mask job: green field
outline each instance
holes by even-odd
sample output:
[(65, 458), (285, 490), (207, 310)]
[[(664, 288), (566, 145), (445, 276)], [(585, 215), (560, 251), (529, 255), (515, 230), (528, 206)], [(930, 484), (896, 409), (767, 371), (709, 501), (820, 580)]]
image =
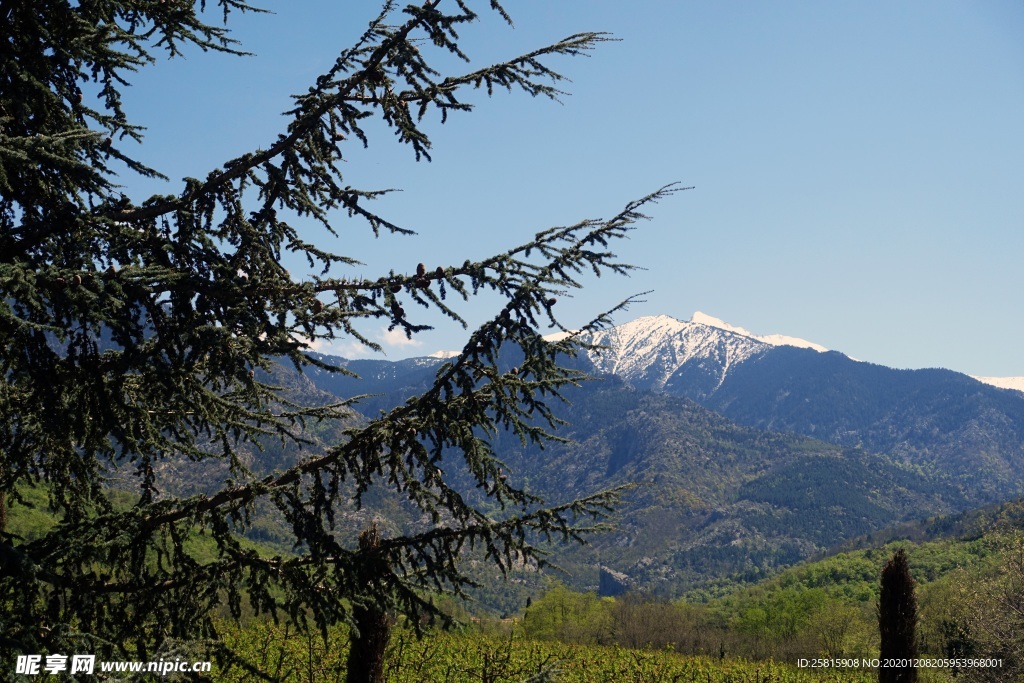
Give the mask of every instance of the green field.
[[(530, 640), (515, 632), (507, 634), (429, 632), (420, 640), (411, 631), (399, 629), (393, 636), (387, 660), (387, 680), (395, 683), (476, 681), (492, 683), (547, 680), (568, 683), (592, 683), (610, 681), (720, 683), (793, 683), (835, 681), (865, 682), (877, 679), (873, 669), (799, 669), (792, 663), (681, 655), (668, 649), (657, 650)], [(343, 632), (330, 633), (326, 642), (320, 635), (305, 636), (287, 628), (263, 623), (232, 634), (229, 642), (242, 654), (282, 682), (343, 681), (346, 640)], [(249, 674), (238, 667), (217, 678), (227, 681), (247, 681)], [(921, 680), (946, 680), (926, 677)]]

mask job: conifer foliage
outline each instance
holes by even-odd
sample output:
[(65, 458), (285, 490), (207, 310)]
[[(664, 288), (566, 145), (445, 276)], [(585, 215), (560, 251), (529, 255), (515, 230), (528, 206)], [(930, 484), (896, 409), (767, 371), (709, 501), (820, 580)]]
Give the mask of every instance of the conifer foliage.
[[(433, 0), (399, 9), (389, 1), (364, 35), (294, 101), (285, 130), (273, 141), (255, 140), (251, 151), (162, 196), (130, 197), (114, 182), (114, 171), (161, 177), (132, 156), (132, 144), (144, 138), (122, 105), (121, 91), (130, 78), (146, 78), (145, 66), (190, 44), (211, 52), (242, 53), (225, 28), (236, 13), (260, 11), (242, 0), (56, 0), (38, 3), (0, 0), (0, 416), (0, 496), (9, 520), (30, 486), (46, 489), (60, 521), (38, 537), (22, 538), (0, 527), (0, 662), (20, 653), (93, 652), (123, 659), (151, 659), (200, 642), (218, 649), (213, 611), (250, 609), (321, 631), (340, 621), (360, 627), (353, 614), (430, 614), (429, 590), (461, 591), (469, 581), (457, 561), (464, 549), (477, 548), (504, 571), (521, 562), (544, 562), (535, 542), (556, 539), (580, 540), (618, 500), (614, 491), (547, 508), (504, 473), (488, 438), (501, 428), (535, 443), (556, 437), (549, 403), (580, 377), (560, 360), (583, 349), (574, 335), (554, 344), (540, 336), (558, 323), (556, 298), (581, 285), (581, 275), (630, 272), (608, 247), (641, 220), (643, 207), (673, 191), (670, 187), (627, 205), (618, 215), (550, 229), (490, 259), (409, 267), (403, 263), (375, 278), (351, 277), (354, 256), (302, 240), (301, 226), (315, 221), (336, 236), (357, 228), (383, 235), (410, 232), (373, 208), (385, 191), (352, 187), (340, 166), (350, 145), (373, 146), (371, 120), (383, 121), (418, 159), (430, 160), (429, 127), (472, 109), (463, 94), (473, 89), (518, 91), (557, 100), (562, 76), (547, 66), (550, 58), (585, 54), (608, 37), (585, 32), (499, 64), (444, 77), (427, 60), (446, 51), (464, 59), (456, 33), (477, 16), (470, 0)], [(304, 428), (318, 420), (350, 425), (350, 405), (295, 405), (264, 374), (277, 361), (302, 369), (324, 364), (307, 353), (313, 341), (350, 338), (377, 349), (364, 330), (381, 322), (412, 335), (427, 328), (432, 315), (462, 321), (459, 304), (481, 291), (499, 294), (505, 306), (472, 333), (461, 353), (440, 368), (432, 387), (284, 469), (257, 475), (240, 454), (253, 442), (269, 439), (305, 444)], [(390, 537), (368, 529), (362, 543), (334, 532), (336, 509), (383, 483), (435, 522), (421, 533)], [(289, 522), (300, 555), (267, 558), (238, 541), (258, 503), (274, 508)], [(160, 466), (174, 461), (223, 462), (229, 475), (213, 490), (177, 498), (159, 487)], [(456, 461), (489, 496), (487, 511), (471, 505), (441, 468)], [(280, 263), (286, 251), (306, 257), (314, 276), (293, 276)], [(198, 537), (217, 547), (212, 559), (196, 553)], [(499, 352), (519, 358), (511, 371), (499, 365)], [(495, 0), (484, 9), (509, 18)], [(587, 329), (607, 323), (601, 314)]]
[[(912, 661), (917, 657), (916, 629), (917, 625), (917, 606), (914, 588), (915, 584), (911, 576), (906, 552), (900, 548), (885, 565), (881, 574), (878, 619), (880, 635), (880, 660), (891, 663), (878, 669), (880, 683), (917, 683), (917, 670)], [(892, 666), (893, 662), (900, 663), (900, 666)]]

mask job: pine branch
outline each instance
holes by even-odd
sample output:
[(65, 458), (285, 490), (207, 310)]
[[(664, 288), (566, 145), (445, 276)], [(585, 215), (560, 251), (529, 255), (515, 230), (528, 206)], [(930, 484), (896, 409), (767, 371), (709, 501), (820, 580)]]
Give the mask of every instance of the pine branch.
[[(369, 143), (364, 121), (380, 119), (420, 158), (431, 158), (424, 116), (473, 109), (458, 93), (502, 88), (558, 100), (565, 77), (545, 65), (549, 57), (583, 55), (610, 37), (584, 32), (519, 57), (458, 76), (442, 77), (419, 51), (425, 45), (468, 61), (458, 33), (477, 17), (464, 0), (441, 12), (439, 0), (406, 7), (404, 21), (388, 24), (396, 3), (388, 2), (363, 35), (294, 104), (287, 129), (268, 147), (229, 161), (174, 195), (153, 196), (136, 206), (113, 181), (118, 161), (143, 176), (159, 173), (128, 156), (120, 142), (144, 140), (123, 109), (121, 95), (129, 77), (153, 62), (156, 50), (175, 57), (185, 45), (243, 55), (225, 29), (202, 23), (203, 2), (92, 2), (23, 6), (0, 0), (0, 12), (14, 28), (0, 58), (0, 114), (0, 372), (0, 506), (27, 506), (26, 486), (42, 488), (60, 521), (32, 541), (14, 537), (0, 521), (0, 598), (7, 610), (0, 642), (43, 652), (67, 651), (71, 628), (102, 650), (144, 660), (169, 637), (216, 639), (211, 613), (222, 608), (239, 617), (245, 598), (257, 613), (284, 617), (304, 629), (349, 621), (357, 630), (393, 607), (409, 614), (434, 614), (424, 590), (463, 592), (474, 583), (459, 560), (463, 550), (474, 550), (504, 573), (523, 562), (546, 566), (545, 542), (581, 542), (602, 529), (622, 490), (548, 506), (501, 463), (499, 433), (536, 448), (565, 441), (558, 406), (586, 377), (565, 361), (591, 349), (584, 334), (608, 325), (614, 308), (556, 343), (541, 337), (542, 324), (562, 330), (557, 299), (583, 286), (584, 277), (632, 273), (610, 246), (646, 218), (645, 207), (681, 189), (668, 185), (611, 216), (543, 230), (525, 243), (481, 261), (393, 269), (379, 277), (344, 277), (359, 261), (303, 239), (312, 220), (337, 237), (333, 211), (365, 219), (373, 231), (409, 232), (370, 207), (390, 190), (352, 188), (340, 173), (344, 144)], [(314, 343), (343, 337), (379, 349), (364, 331), (369, 320), (415, 335), (440, 315), (466, 325), (461, 303), (482, 292), (496, 293), (504, 305), (469, 335), (459, 356), (441, 365), (427, 390), (357, 425), (352, 418), (357, 399), (306, 402), (277, 380), (276, 364), (290, 362), (296, 371), (348, 372), (311, 353)], [(337, 532), (342, 503), (357, 508), (377, 489), (388, 490), (433, 527), (385, 539), (372, 523), (356, 544)], [(263, 558), (239, 539), (267, 508), (285, 521), (302, 556)], [(166, 467), (198, 467), (210, 484), (183, 498), (168, 492)], [(305, 452), (275, 470), (252, 455), (273, 441)], [(281, 264), (290, 251), (320, 272), (298, 282)], [(221, 11), (256, 11), (242, 0), (217, 0)], [(195, 551), (200, 536), (215, 546), (213, 560)], [(81, 87), (89, 81), (100, 104), (85, 103)], [(112, 490), (112, 480), (130, 489), (130, 500)], [(519, 367), (506, 368), (507, 353), (515, 354)], [(490, 8), (512, 23), (495, 0)]]
[[(254, 169), (294, 147), (296, 142), (319, 124), (321, 118), (336, 105), (336, 101), (342, 101), (347, 93), (366, 83), (376, 73), (392, 47), (406, 40), (407, 36), (425, 19), (424, 15), (419, 15), (408, 21), (389, 39), (376, 48), (365, 64), (363, 69), (347, 79), (341, 93), (316, 108), (301, 114), (290, 127), (289, 132), (278, 139), (269, 149), (237, 158), (225, 164), (222, 172), (212, 173), (205, 183), (187, 192), (179, 198), (136, 209), (122, 211), (116, 216), (120, 221), (133, 222), (148, 220), (174, 212), (191, 204), (197, 197), (211, 194), (224, 185), (247, 176)], [(423, 5), (424, 9), (433, 9), (440, 0), (429, 0)]]

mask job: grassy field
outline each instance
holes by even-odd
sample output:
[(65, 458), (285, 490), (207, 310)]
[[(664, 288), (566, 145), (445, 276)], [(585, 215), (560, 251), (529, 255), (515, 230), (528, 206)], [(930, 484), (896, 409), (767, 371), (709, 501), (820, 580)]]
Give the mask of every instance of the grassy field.
[[(395, 683), (478, 682), (485, 683), (509, 683), (521, 681), (559, 681), (563, 683), (630, 682), (646, 683), (675, 682), (702, 683), (803, 683), (834, 681), (857, 683), (877, 680), (872, 669), (802, 669), (791, 663), (680, 655), (668, 649), (641, 650), (618, 647), (529, 640), (515, 632), (503, 634), (475, 632), (431, 632), (419, 640), (411, 630), (396, 629), (387, 658), (387, 680)], [(282, 681), (307, 682), (343, 681), (346, 639), (343, 632), (330, 633), (326, 643), (320, 635), (305, 636), (285, 627), (256, 622), (231, 634), (228, 642), (255, 665)], [(217, 676), (220, 681), (248, 681), (246, 672), (237, 667)], [(946, 679), (923, 677), (923, 681)]]

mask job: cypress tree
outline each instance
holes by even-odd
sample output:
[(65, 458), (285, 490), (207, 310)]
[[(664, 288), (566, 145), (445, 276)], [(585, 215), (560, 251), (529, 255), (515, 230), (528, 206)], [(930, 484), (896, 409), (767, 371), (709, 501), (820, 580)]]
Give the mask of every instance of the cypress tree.
[(885, 565), (881, 574), (878, 619), (880, 635), (880, 661), (892, 660), (906, 662), (906, 666), (880, 666), (879, 671), (879, 683), (915, 683), (917, 679), (917, 668), (909, 661), (917, 657), (916, 627), (917, 621), (917, 610), (913, 579), (910, 574), (908, 560), (904, 550), (900, 548)]
[[(632, 230), (646, 206), (674, 190), (670, 187), (628, 204), (616, 215), (546, 230), (490, 258), (413, 269), (404, 263), (374, 277), (351, 277), (355, 258), (303, 240), (302, 226), (317, 222), (333, 234), (360, 222), (377, 235), (410, 233), (373, 207), (386, 191), (351, 186), (340, 163), (349, 144), (370, 145), (369, 119), (382, 121), (419, 161), (431, 159), (425, 121), (471, 110), (465, 91), (498, 88), (557, 100), (562, 77), (547, 61), (587, 53), (608, 37), (585, 32), (486, 68), (442, 76), (427, 61), (445, 51), (464, 58), (456, 32), (475, 19), (472, 2), (431, 0), (397, 11), (390, 1), (355, 44), (342, 50), (332, 66), (295, 97), (283, 132), (164, 195), (130, 198), (114, 180), (114, 161), (144, 177), (164, 177), (131, 156), (144, 134), (123, 109), (120, 93), (131, 74), (191, 43), (209, 52), (242, 54), (225, 26), (238, 13), (260, 11), (243, 0), (212, 1), (225, 27), (206, 22), (206, 2), (103, 0), (0, 3), (0, 262), (0, 497), (10, 509), (25, 504), (26, 487), (43, 487), (59, 517), (55, 528), (27, 539), (0, 528), (0, 662), (17, 654), (87, 652), (111, 659), (151, 659), (181, 643), (208, 643), (222, 662), (233, 656), (219, 647), (214, 610), (240, 615), (242, 606), (325, 633), (332, 624), (349, 623), (359, 638), (379, 637), (388, 613), (408, 614), (414, 623), (436, 611), (427, 591), (462, 593), (471, 582), (459, 562), (461, 552), (474, 547), (504, 572), (521, 562), (545, 563), (536, 540), (582, 541), (619, 498), (616, 490), (549, 507), (504, 475), (489, 437), (502, 428), (538, 444), (555, 437), (551, 401), (582, 377), (563, 360), (586, 350), (577, 336), (546, 342), (543, 327), (559, 327), (557, 297), (581, 285), (581, 274), (629, 273), (609, 245)], [(464, 323), (459, 306), (481, 291), (501, 297), (500, 311), (469, 334), (461, 352), (442, 366), (424, 393), (353, 427), (349, 403), (301, 405), (266, 378), (276, 363), (343, 373), (310, 353), (311, 343), (347, 338), (379, 350), (363, 333), (369, 323), (415, 335), (439, 315)], [(404, 535), (371, 530), (362, 541), (336, 534), (335, 514), (342, 503), (358, 505), (373, 486), (387, 486), (433, 521), (434, 527)], [(267, 558), (239, 542), (259, 505), (286, 518), (300, 556)], [(226, 474), (207, 491), (177, 496), (161, 487), (160, 472), (170, 463), (221, 463)], [(268, 438), (308, 448), (304, 456), (281, 471), (257, 471), (243, 455)], [(438, 465), (459, 461), (473, 487), (490, 493), (486, 510), (472, 505)], [(306, 428), (313, 422), (337, 423), (345, 436), (315, 450)], [(279, 261), (289, 251), (305, 257), (316, 275), (294, 278)], [(512, 351), (519, 358), (517, 372), (501, 371), (498, 356)], [(196, 554), (197, 537), (213, 539), (215, 557)], [(608, 324), (604, 313), (583, 330)], [(499, 3), (486, 4), (510, 22)]]

